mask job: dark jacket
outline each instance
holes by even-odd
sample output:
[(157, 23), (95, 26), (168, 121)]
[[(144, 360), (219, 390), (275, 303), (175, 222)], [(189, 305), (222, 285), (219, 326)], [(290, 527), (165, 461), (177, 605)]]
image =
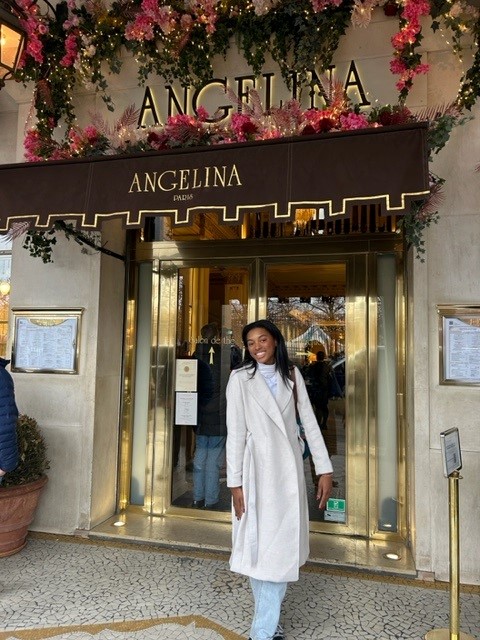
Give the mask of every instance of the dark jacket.
[[(207, 344), (199, 344), (195, 352), (195, 356), (201, 361), (206, 364), (210, 372), (212, 384), (210, 397), (206, 403), (199, 402), (199, 418), (196, 431), (197, 435), (214, 436), (226, 436), (226, 411), (225, 388), (226, 381), (222, 380), (222, 350), (220, 345), (214, 341)], [(227, 378), (229, 373), (229, 366), (227, 369)]]
[(0, 357), (0, 469), (7, 472), (14, 470), (18, 463), (18, 452), (16, 430), (16, 426), (18, 415), (18, 411), (15, 400), (13, 379), (5, 367), (9, 364), (10, 361)]

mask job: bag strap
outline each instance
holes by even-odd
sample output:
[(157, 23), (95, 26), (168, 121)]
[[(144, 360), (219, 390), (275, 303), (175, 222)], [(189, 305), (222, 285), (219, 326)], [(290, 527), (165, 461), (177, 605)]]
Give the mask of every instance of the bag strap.
[(290, 378), (293, 383), (293, 393), (295, 404), (295, 410), (297, 419), (298, 421), (299, 415), (297, 403), (297, 392), (295, 376), (295, 369), (293, 368), (291, 369), (290, 370)]

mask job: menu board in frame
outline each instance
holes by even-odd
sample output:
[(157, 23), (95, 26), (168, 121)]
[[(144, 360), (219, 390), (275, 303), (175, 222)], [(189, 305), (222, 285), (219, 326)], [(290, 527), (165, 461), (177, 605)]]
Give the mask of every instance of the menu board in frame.
[(13, 338), (11, 370), (15, 372), (40, 373), (78, 374), (80, 330), (81, 320), (83, 309), (12, 309), (13, 317)]
[(437, 305), (439, 319), (440, 384), (445, 385), (480, 386), (480, 305)]

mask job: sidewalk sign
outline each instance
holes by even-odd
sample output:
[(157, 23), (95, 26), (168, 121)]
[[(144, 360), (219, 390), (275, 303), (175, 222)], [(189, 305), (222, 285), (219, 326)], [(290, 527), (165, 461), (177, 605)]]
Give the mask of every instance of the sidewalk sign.
[(459, 509), (458, 484), (461, 477), (459, 471), (462, 466), (460, 443), (458, 428), (452, 428), (440, 434), (444, 473), (449, 481), (449, 523), (450, 545), (450, 629), (435, 629), (428, 632), (425, 636), (425, 640), (474, 640), (473, 636), (459, 631), (459, 560), (460, 556), (459, 547)]

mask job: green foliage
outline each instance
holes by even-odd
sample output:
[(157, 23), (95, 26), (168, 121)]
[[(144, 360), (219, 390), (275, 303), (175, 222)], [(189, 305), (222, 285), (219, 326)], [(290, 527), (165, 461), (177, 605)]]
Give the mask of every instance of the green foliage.
[(465, 108), (469, 110), (473, 107), (476, 102), (477, 98), (480, 94), (480, 17), (472, 31), (474, 42), (476, 49), (473, 59), (473, 62), (461, 80), (462, 86), (457, 99), (457, 103), (460, 109)]
[(49, 263), (53, 262), (52, 257), (52, 250), (57, 241), (55, 234), (55, 227), (46, 232), (42, 231), (35, 231), (31, 230), (26, 233), (23, 248), (27, 249), (32, 257), (40, 257), (44, 263)]
[(296, 82), (305, 86), (309, 80), (309, 73), (316, 68), (322, 72), (326, 71), (338, 46), (341, 37), (349, 26), (352, 6), (352, 2), (344, 2), (338, 7), (330, 7), (320, 12), (313, 11), (309, 0), (297, 0), (283, 3), (276, 10), (260, 16), (247, 12), (239, 17), (235, 27), (238, 45), (254, 74), (258, 76), (263, 66), (268, 52), (280, 67), (283, 78), (287, 86), (291, 85), (293, 72), (296, 72)]
[(2, 483), (1, 487), (10, 487), (22, 485), (38, 480), (50, 468), (50, 464), (47, 458), (47, 447), (36, 420), (26, 415), (19, 415), (17, 422), (17, 436), (19, 452), (19, 464), (15, 470), (6, 474)]
[(421, 204), (415, 203), (411, 206), (411, 210), (400, 219), (399, 226), (403, 229), (406, 246), (415, 250), (415, 256), (421, 263), (425, 262), (425, 256), (426, 252), (424, 234), (425, 228), (430, 227), (432, 223), (438, 223), (439, 216), (437, 212), (430, 215), (429, 218), (425, 219), (418, 215), (421, 208)]
[(400, 222), (400, 227), (403, 228), (405, 241), (407, 248), (415, 248), (416, 258), (423, 262), (426, 251), (425, 246), (425, 241), (423, 235), (425, 229), (438, 222), (439, 216), (437, 209), (440, 204), (443, 200), (443, 187), (445, 180), (430, 171), (429, 177), (430, 181), (430, 193), (428, 198), (424, 201), (414, 201), (411, 206), (410, 211), (406, 213)]
[(73, 239), (80, 246), (83, 253), (88, 253), (87, 247), (120, 260), (124, 261), (126, 257), (108, 249), (97, 240), (94, 232), (91, 233), (77, 229), (72, 223), (66, 223), (61, 220), (57, 220), (52, 228), (47, 232), (32, 230), (27, 232), (23, 247), (27, 249), (32, 257), (40, 257), (44, 263), (53, 263), (53, 247), (57, 242), (56, 233), (60, 232), (64, 233), (67, 240)]
[(459, 114), (459, 112), (448, 112), (437, 116), (434, 120), (430, 121), (427, 134), (427, 142), (430, 160), (433, 154), (438, 154), (441, 149), (445, 146), (449, 139), (452, 131), (457, 126), (462, 125), (473, 118), (470, 116), (464, 116)]

